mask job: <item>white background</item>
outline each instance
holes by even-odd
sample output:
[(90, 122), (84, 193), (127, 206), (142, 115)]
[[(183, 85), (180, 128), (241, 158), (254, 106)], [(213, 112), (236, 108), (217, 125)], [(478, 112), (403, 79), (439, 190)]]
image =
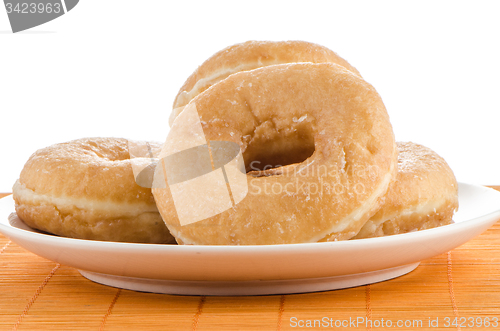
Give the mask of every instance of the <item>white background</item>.
[(306, 40), (327, 46), (349, 61), (380, 93), (389, 112), (397, 140), (418, 142), (432, 148), (448, 161), (459, 181), (482, 184), (500, 184), (500, 46), (500, 2), (488, 1), (463, 2), (455, 1), (306, 1), (202, 1), (166, 1), (82, 0), (73, 10), (58, 19), (22, 33), (12, 34), (5, 9), (0, 6), (0, 192), (9, 192), (23, 165), (34, 151), (51, 144), (88, 136), (110, 136), (163, 141), (168, 133), (167, 122), (174, 96), (190, 73), (209, 56), (226, 46), (248, 40)]

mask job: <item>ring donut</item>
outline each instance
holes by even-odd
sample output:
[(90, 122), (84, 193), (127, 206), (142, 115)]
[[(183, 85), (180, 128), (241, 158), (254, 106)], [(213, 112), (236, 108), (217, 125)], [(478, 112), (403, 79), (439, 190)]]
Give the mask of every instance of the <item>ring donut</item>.
[[(158, 212), (150, 189), (137, 185), (133, 174), (127, 140), (114, 138), (85, 138), (51, 146), (37, 151), (29, 158), (13, 188), (16, 213), (25, 223), (31, 227), (57, 235), (75, 238), (110, 241), (153, 243), (175, 243)], [(158, 155), (161, 144), (149, 143)]]
[(339, 64), (347, 69), (360, 76), (359, 72), (345, 60), (331, 50), (323, 46), (313, 43), (302, 41), (248, 41), (243, 43), (232, 45), (216, 53), (209, 58), (190, 75), (178, 93), (174, 101), (173, 108), (170, 118), (170, 126), (185, 105), (196, 96), (214, 84), (237, 72), (251, 70), (262, 67), (272, 65), (299, 62), (305, 62), (320, 63), (327, 62)]
[(452, 216), (458, 208), (458, 186), (455, 176), (445, 160), (432, 150), (424, 146), (409, 142), (398, 142), (398, 170), (396, 179), (387, 192), (385, 202), (381, 208), (363, 227), (353, 239), (358, 239), (391, 235), (427, 229), (452, 223)]
[[(217, 83), (193, 99), (190, 104), (196, 107), (207, 141), (229, 141), (240, 145), (247, 171), (248, 195), (239, 203), (217, 215), (192, 224), (180, 225), (169, 188), (152, 188), (159, 211), (178, 243), (211, 245), (278, 244), (311, 242), (348, 239), (356, 235), (364, 224), (380, 208), (380, 201), (396, 174), (397, 150), (389, 118), (381, 98), (372, 86), (342, 66), (330, 63), (295, 63), (270, 66), (236, 73)], [(173, 124), (172, 131), (182, 124), (182, 115)]]

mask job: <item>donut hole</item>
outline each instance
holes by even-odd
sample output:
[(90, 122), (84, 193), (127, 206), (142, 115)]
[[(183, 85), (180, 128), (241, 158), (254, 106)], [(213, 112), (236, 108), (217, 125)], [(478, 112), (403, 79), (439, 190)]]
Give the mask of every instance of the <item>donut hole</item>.
[(271, 131), (260, 132), (256, 130), (254, 137), (248, 144), (243, 154), (246, 168), (246, 172), (255, 176), (266, 176), (279, 174), (276, 169), (290, 165), (301, 163), (313, 155), (315, 149), (314, 138), (310, 131), (305, 128), (301, 129), (294, 128), (280, 132), (275, 130)]

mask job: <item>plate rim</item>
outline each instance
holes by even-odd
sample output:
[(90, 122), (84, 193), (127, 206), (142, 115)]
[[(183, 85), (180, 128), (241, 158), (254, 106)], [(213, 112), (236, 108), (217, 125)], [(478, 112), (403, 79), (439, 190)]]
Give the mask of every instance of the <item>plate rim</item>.
[[(14, 201), (11, 195), (0, 200), (0, 231), (20, 246), (33, 253), (54, 262), (63, 264), (76, 269), (111, 276), (119, 276), (155, 280), (182, 280), (186, 286), (180, 286), (176, 294), (183, 294), (192, 285), (191, 281), (201, 281), (209, 286), (215, 281), (224, 281), (229, 283), (251, 281), (261, 281), (264, 288), (271, 286), (268, 280), (294, 280), (330, 277), (340, 275), (350, 276), (356, 274), (383, 270), (422, 261), (455, 248), (461, 245), (487, 230), (493, 223), (500, 219), (500, 192), (483, 186), (461, 183), (458, 191), (465, 189), (461, 199), (466, 213), (459, 217), (457, 223), (415, 232), (383, 237), (331, 242), (271, 245), (251, 245), (231, 246), (147, 244), (97, 241), (69, 238), (34, 232), (16, 227), (21, 225), (11, 224), (10, 216), (18, 217), (13, 211)], [(303, 292), (304, 287), (299, 284), (291, 292)], [(337, 285), (330, 284), (320, 290), (328, 290)], [(235, 293), (243, 293), (235, 289)], [(372, 279), (370, 283), (378, 280)]]
[[(208, 253), (229, 253), (233, 254), (244, 253), (253, 253), (270, 250), (277, 251), (284, 250), (289, 251), (327, 247), (335, 246), (340, 249), (344, 249), (353, 248), (350, 246), (357, 246), (361, 243), (365, 245), (376, 245), (381, 242), (391, 243), (393, 241), (396, 243), (405, 238), (417, 240), (420, 237), (426, 237), (433, 234), (438, 235), (442, 232), (446, 232), (447, 230), (469, 226), (484, 219), (494, 218), (497, 214), (500, 218), (500, 204), (496, 210), (486, 214), (462, 221), (434, 228), (389, 236), (338, 241), (324, 242), (283, 244), (267, 245), (190, 245), (160, 244), (117, 242), (71, 238), (37, 232), (25, 230), (11, 225), (9, 219), (14, 214), (16, 218), (15, 210), (8, 212), (2, 211), (2, 205), (7, 200), (13, 200), (13, 194), (0, 198), (0, 233), (9, 238), (8, 232), (16, 232), (23, 236), (31, 237), (36, 240), (55, 242), (63, 244), (67, 243), (71, 245), (76, 245), (88, 248), (94, 247), (123, 250), (123, 249), (138, 250), (166, 251), (170, 253), (196, 252), (201, 249)], [(485, 186), (458, 182), (458, 187), (471, 187), (475, 189), (482, 189), (498, 195), (500, 200), (500, 191)], [(5, 213), (9, 213), (8, 217), (3, 219)]]

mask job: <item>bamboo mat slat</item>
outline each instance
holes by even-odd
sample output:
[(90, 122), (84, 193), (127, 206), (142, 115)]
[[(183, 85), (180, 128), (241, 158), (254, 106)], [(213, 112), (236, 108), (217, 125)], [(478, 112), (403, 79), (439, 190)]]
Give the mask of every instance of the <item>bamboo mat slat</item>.
[[(226, 297), (180, 296), (143, 293), (113, 288), (94, 283), (82, 277), (75, 269), (46, 260), (26, 251), (0, 235), (0, 330), (144, 330), (197, 330), (287, 330), (323, 328), (340, 328), (352, 330), (367, 330), (384, 329), (379, 323), (393, 323), (390, 329), (399, 330), (431, 329), (429, 323), (439, 323), (431, 330), (463, 330), (474, 318), (475, 329), (491, 330), (500, 329), (500, 223), (496, 223), (492, 228), (473, 240), (449, 252), (421, 262), (416, 270), (404, 276), (388, 281), (349, 289), (303, 294), (248, 297)], [(455, 318), (462, 323), (462, 327), (452, 324)], [(371, 319), (372, 325), (366, 323), (366, 319)], [(490, 325), (484, 326), (487, 317)], [(477, 328), (479, 320), (484, 324)]]

